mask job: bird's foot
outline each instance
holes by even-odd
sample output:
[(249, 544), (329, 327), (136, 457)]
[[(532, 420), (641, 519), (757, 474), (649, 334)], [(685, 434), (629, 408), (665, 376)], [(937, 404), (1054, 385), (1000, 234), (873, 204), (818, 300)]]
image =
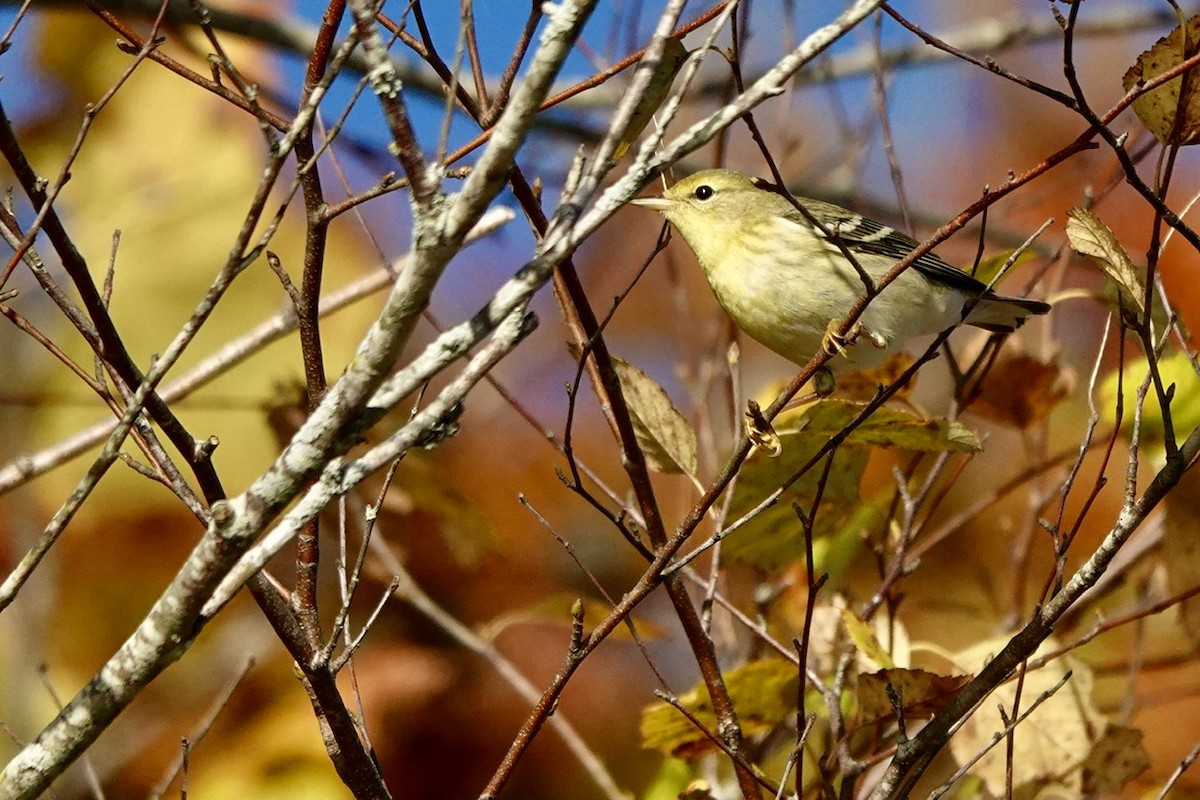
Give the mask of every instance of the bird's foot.
[(836, 382), (833, 371), (826, 367), (821, 367), (814, 374), (812, 378), (812, 391), (795, 397), (785, 405), (784, 410), (791, 410), (810, 403), (830, 397), (836, 389)]
[(744, 415), (744, 421), (745, 431), (752, 446), (763, 451), (770, 457), (777, 457), (782, 451), (782, 445), (770, 422), (764, 416), (759, 405), (755, 400), (751, 399), (748, 403), (747, 410)]
[(832, 370), (826, 367), (822, 367), (816, 371), (813, 377), (813, 393), (819, 398), (824, 398), (832, 395), (836, 387), (836, 382)]
[(831, 356), (843, 355), (848, 360), (854, 361), (846, 351), (861, 337), (865, 337), (873, 346), (879, 349), (885, 349), (888, 345), (886, 338), (866, 327), (861, 320), (856, 321), (844, 335), (839, 332), (840, 320), (832, 320), (829, 324), (822, 340), (822, 349)]
[(840, 320), (830, 320), (822, 340), (822, 350), (830, 356), (844, 355), (848, 360), (852, 360), (846, 352), (856, 341), (865, 329), (861, 321), (856, 321), (844, 335), (839, 332)]

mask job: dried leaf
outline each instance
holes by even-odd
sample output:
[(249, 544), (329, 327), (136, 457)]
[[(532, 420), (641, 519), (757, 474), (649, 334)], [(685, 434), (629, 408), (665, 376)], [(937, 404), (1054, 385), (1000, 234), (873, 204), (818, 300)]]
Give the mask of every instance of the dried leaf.
[[(724, 674), (726, 685), (746, 737), (772, 730), (796, 713), (797, 672), (796, 666), (780, 658), (749, 662)], [(666, 702), (657, 702), (643, 709), (640, 730), (643, 747), (687, 759), (697, 758), (714, 750), (716, 745), (675, 708)], [(711, 731), (717, 731), (717, 722), (706, 687), (701, 683), (678, 699)]]
[(1025, 429), (1042, 421), (1074, 388), (1074, 373), (1060, 369), (1057, 363), (1042, 361), (1028, 354), (1001, 355), (983, 381), (979, 398), (972, 406), (972, 411), (999, 422)]
[[(1133, 110), (1151, 133), (1162, 143), (1184, 145), (1195, 143), (1200, 135), (1200, 97), (1197, 92), (1197, 77), (1193, 69), (1142, 95), (1133, 102)], [(1124, 75), (1122, 85), (1127, 91), (1175, 67), (1200, 51), (1200, 17), (1193, 17), (1183, 26), (1178, 26), (1149, 49), (1142, 53)]]
[(685, 62), (689, 54), (680, 39), (671, 37), (666, 40), (662, 59), (655, 67), (653, 75), (642, 97), (636, 106), (624, 135), (618, 143), (613, 155), (614, 159), (620, 159), (627, 151), (652, 119), (669, 93), (675, 77)]
[(1109, 278), (1114, 281), (1128, 305), (1140, 313), (1144, 311), (1145, 284), (1142, 269), (1134, 265), (1129, 256), (1113, 232), (1094, 214), (1082, 208), (1074, 208), (1069, 211), (1066, 232), (1072, 248), (1078, 252), (1094, 259)]
[(892, 668), (861, 675), (858, 679), (857, 698), (862, 721), (867, 722), (895, 718), (895, 710), (886, 690), (890, 683), (898, 695), (906, 719), (928, 718), (940, 711), (959, 690), (970, 680), (970, 676), (958, 675), (943, 676), (921, 669), (896, 669)]
[(1151, 763), (1143, 744), (1143, 731), (1109, 723), (1100, 737), (1093, 745), (1084, 763), (1083, 774), (1083, 790), (1089, 796), (1116, 796), (1127, 783), (1147, 769)]
[[(887, 357), (883, 362), (868, 370), (845, 370), (838, 373), (833, 393), (836, 399), (865, 404), (874, 398), (880, 386), (888, 386), (895, 382), (914, 362), (915, 358), (907, 353), (900, 351)], [(898, 389), (892, 397), (896, 400), (903, 400), (912, 394), (915, 382), (911, 381)]]
[(633, 421), (635, 435), (650, 468), (663, 473), (697, 475), (697, 440), (695, 432), (688, 420), (677, 409), (664, 389), (644, 372), (623, 360), (613, 356), (612, 361)]
[[(1073, 674), (1065, 685), (1043, 702), (1017, 728), (1011, 760), (1014, 796), (1035, 795), (1034, 788), (1044, 788), (1064, 796), (1082, 797), (1082, 764), (1092, 746), (1093, 731), (1102, 730), (1107, 721), (1096, 709), (1091, 697), (1093, 681), (1090, 669), (1077, 659), (1065, 656), (1042, 668), (1026, 673), (1023, 681), (1021, 707), (1024, 711), (1045, 692), (1059, 682), (1068, 669)], [(1011, 682), (998, 688), (967, 721), (950, 742), (950, 750), (957, 763), (964, 764), (992, 743), (994, 735), (1005, 727), (999, 708), (1013, 709), (1017, 682)], [(971, 768), (971, 772), (983, 779), (993, 796), (1005, 796), (1006, 770), (1009, 762), (1005, 747), (994, 747)], [(980, 668), (1008, 642), (1006, 637), (982, 642), (956, 655), (953, 660), (960, 668), (973, 671)], [(1044, 653), (1057, 647), (1057, 641), (1049, 638), (1038, 650)]]

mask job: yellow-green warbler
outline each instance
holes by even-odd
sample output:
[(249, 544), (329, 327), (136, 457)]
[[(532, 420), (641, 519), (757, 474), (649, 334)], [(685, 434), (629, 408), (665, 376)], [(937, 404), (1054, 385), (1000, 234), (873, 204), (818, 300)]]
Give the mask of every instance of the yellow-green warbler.
[(745, 333), (796, 364), (805, 364), (822, 346), (845, 357), (828, 362), (833, 369), (862, 369), (874, 366), (913, 337), (937, 333), (961, 322), (995, 332), (1012, 332), (1031, 315), (1046, 313), (1051, 307), (1042, 301), (998, 295), (971, 276), (928, 252), (872, 299), (859, 319), (860, 326), (848, 344), (832, 336), (833, 327), (866, 292), (863, 279), (842, 250), (843, 246), (875, 282), (919, 244), (909, 236), (853, 212), (825, 202), (798, 197), (798, 201), (826, 230), (813, 226), (782, 194), (743, 174), (721, 169), (700, 171), (677, 183), (658, 198), (635, 199), (633, 203), (661, 211), (693, 250), (720, 304)]

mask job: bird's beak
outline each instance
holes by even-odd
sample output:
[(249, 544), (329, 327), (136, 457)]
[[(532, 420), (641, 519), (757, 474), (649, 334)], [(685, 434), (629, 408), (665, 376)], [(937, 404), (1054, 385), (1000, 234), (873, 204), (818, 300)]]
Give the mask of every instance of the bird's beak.
[(652, 209), (657, 211), (664, 212), (671, 210), (676, 206), (676, 201), (665, 197), (653, 197), (651, 198), (639, 198), (631, 200), (630, 203)]

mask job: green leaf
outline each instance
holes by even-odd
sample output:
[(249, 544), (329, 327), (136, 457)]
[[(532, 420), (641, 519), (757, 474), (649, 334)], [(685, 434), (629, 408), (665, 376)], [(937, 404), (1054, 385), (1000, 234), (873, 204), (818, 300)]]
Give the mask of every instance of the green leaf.
[[(774, 504), (761, 511), (722, 544), (723, 557), (769, 569), (783, 567), (802, 557), (805, 550), (803, 527), (793, 508), (793, 502), (807, 513), (811, 510), (824, 465), (818, 462), (787, 489)], [(774, 458), (757, 451), (749, 457), (739, 473), (726, 520), (735, 521), (753, 510), (808, 463), (827, 440), (794, 431), (779, 432), (782, 453)], [(822, 503), (816, 514), (814, 532), (814, 552), (818, 571), (826, 571), (821, 558), (823, 538), (840, 530), (860, 502), (859, 482), (869, 454), (863, 447), (843, 446), (836, 453), (822, 495)]]
[(697, 475), (697, 438), (694, 430), (688, 421), (677, 409), (664, 389), (641, 370), (620, 358), (613, 357), (612, 361), (631, 415), (636, 437), (650, 468), (661, 473)]
[[(749, 662), (724, 674), (726, 686), (746, 737), (773, 730), (796, 713), (797, 667), (784, 659), (765, 659)], [(684, 759), (693, 759), (715, 750), (716, 745), (675, 708), (666, 702), (656, 702), (643, 709), (640, 727), (642, 746)], [(678, 699), (710, 731), (717, 731), (717, 722), (706, 687), (700, 684)]]
[[(860, 495), (859, 482), (869, 454), (866, 445), (899, 447), (919, 451), (978, 452), (981, 448), (977, 438), (960, 423), (937, 419), (927, 420), (902, 411), (885, 407), (876, 410), (838, 449), (826, 480), (814, 526), (814, 557), (817, 571), (841, 571), (861, 546), (861, 530), (875, 526), (882, 515), (878, 508), (869, 507)], [(742, 465), (726, 519), (732, 522), (749, 513), (808, 464), (822, 447), (860, 413), (862, 406), (838, 400), (827, 400), (815, 403), (777, 432), (783, 453), (772, 459), (757, 451)], [(774, 504), (764, 509), (723, 542), (723, 556), (769, 569), (785, 566), (804, 556), (803, 527), (791, 504), (796, 504), (806, 513), (810, 513), (824, 466), (820, 461), (784, 491)]]
[[(1193, 145), (1200, 137), (1200, 97), (1197, 92), (1197, 77), (1193, 68), (1136, 99), (1133, 103), (1133, 110), (1146, 127), (1162, 144)], [(1175, 67), (1200, 51), (1200, 17), (1193, 17), (1185, 25), (1178, 26), (1140, 55), (1123, 77), (1122, 86), (1127, 91)]]
[[(1165, 387), (1175, 385), (1175, 393), (1170, 408), (1172, 422), (1177, 436), (1185, 435), (1200, 425), (1200, 380), (1185, 353), (1175, 353), (1158, 360), (1158, 370)], [(1142, 409), (1141, 426), (1141, 444), (1144, 451), (1162, 459), (1164, 435), (1163, 415), (1152, 388)], [(1137, 387), (1144, 381), (1148, 371), (1147, 361), (1141, 360), (1125, 365), (1123, 382), (1124, 400), (1124, 412), (1122, 420), (1122, 432), (1129, 436), (1132, 428)], [(1118, 379), (1118, 372), (1114, 369), (1104, 380), (1100, 388), (1100, 412), (1104, 421), (1110, 425), (1114, 425)]]
[(881, 528), (887, 513), (887, 505), (895, 490), (886, 489), (871, 499), (861, 498), (847, 513), (838, 515), (838, 524), (834, 526), (820, 526), (825, 533), (813, 543), (815, 569), (819, 573), (826, 573), (833, 585), (837, 585), (850, 567), (854, 559), (862, 550), (866, 535)]
[(1134, 265), (1131, 259), (1113, 232), (1095, 214), (1080, 208), (1069, 210), (1066, 232), (1072, 248), (1082, 254), (1092, 258), (1116, 285), (1127, 305), (1140, 313), (1144, 312), (1145, 284), (1142, 269)]
[[(973, 276), (980, 281), (990, 285), (1002, 269), (1017, 251), (1014, 248), (981, 259), (979, 263), (972, 272)], [(1029, 249), (1024, 249), (1015, 259), (1010, 270), (1034, 257), (1034, 253)]]
[(685, 791), (693, 779), (693, 771), (691, 765), (681, 759), (665, 758), (657, 773), (651, 780), (641, 795), (641, 800), (678, 800), (681, 793)]
[[(890, 447), (926, 452), (979, 452), (982, 448), (976, 436), (960, 423), (938, 418), (926, 419), (897, 409), (883, 407), (878, 409), (848, 436), (846, 443)], [(810, 436), (825, 440), (844, 429), (861, 411), (862, 406), (835, 400), (826, 400), (812, 405), (798, 422), (799, 429)]]

